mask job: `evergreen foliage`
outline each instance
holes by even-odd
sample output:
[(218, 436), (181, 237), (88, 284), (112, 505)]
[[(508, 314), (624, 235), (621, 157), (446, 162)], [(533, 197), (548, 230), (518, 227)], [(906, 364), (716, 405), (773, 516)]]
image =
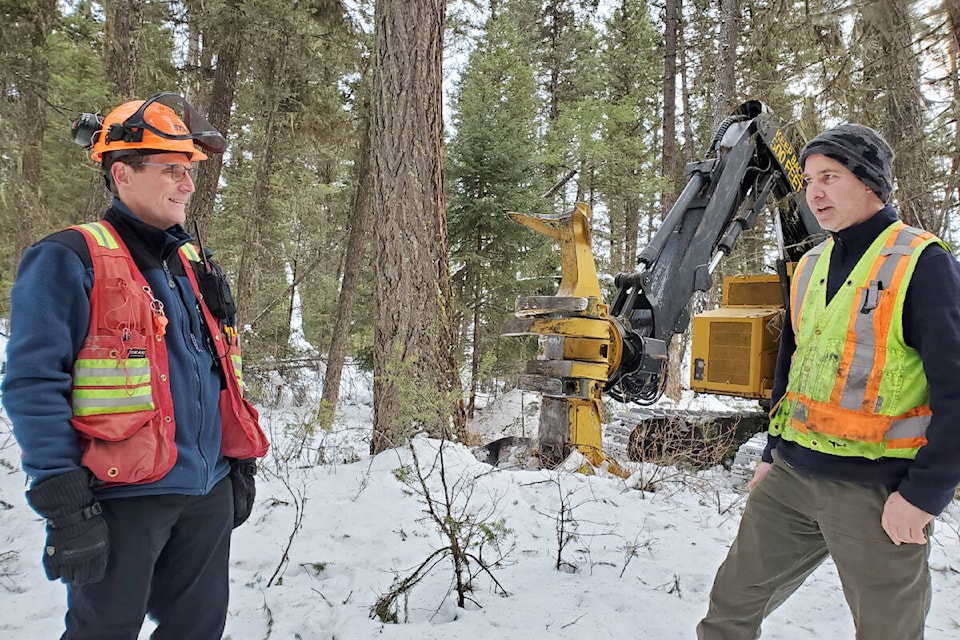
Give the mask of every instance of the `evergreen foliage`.
[[(470, 409), (479, 386), (489, 387), (491, 380), (477, 380), (483, 354), (495, 354), (498, 362), (509, 363), (509, 353), (515, 351), (514, 341), (501, 341), (499, 334), (502, 323), (513, 311), (514, 298), (544, 289), (544, 269), (552, 269), (549, 243), (509, 220), (507, 211), (535, 212), (546, 204), (538, 197), (543, 190), (535, 80), (530, 67), (523, 63), (514, 13), (507, 11), (487, 20), (485, 32), (467, 62), (454, 98), (454, 135), (450, 144), (447, 169), (449, 195), (448, 218), (453, 285), (457, 299), (461, 339), (471, 363)], [(495, 376), (504, 379), (499, 366)]]

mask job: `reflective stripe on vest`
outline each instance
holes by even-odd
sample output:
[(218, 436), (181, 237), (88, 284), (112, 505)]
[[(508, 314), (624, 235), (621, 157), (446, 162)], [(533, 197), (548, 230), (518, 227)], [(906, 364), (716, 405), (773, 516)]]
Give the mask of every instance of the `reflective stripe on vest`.
[(78, 226), (90, 232), (97, 242), (99, 246), (112, 250), (119, 249), (119, 245), (108, 229), (100, 222), (82, 224)]
[[(75, 363), (73, 379), (74, 385), (72, 399), (74, 415), (80, 416), (121, 413), (154, 409), (151, 390), (149, 360), (145, 358), (127, 359), (124, 367), (123, 361), (108, 359), (78, 359)], [(131, 362), (138, 364), (132, 367)]]
[[(878, 458), (883, 456), (912, 458), (925, 442), (924, 435), (930, 420), (926, 382), (918, 354), (903, 343), (901, 322), (903, 301), (910, 277), (924, 247), (938, 241), (933, 235), (897, 222), (888, 227), (866, 252), (834, 299), (847, 308), (826, 305), (826, 282), (833, 240), (828, 240), (806, 254), (796, 268), (791, 295), (793, 321), (798, 344), (790, 372), (787, 393), (773, 413), (770, 432), (813, 449), (832, 454)], [(839, 332), (842, 314), (846, 316), (843, 334)], [(833, 378), (824, 380), (832, 365)], [(845, 288), (860, 285), (858, 289)]]
[(242, 391), (243, 387), (244, 388), (242, 376), (242, 359), (240, 355), (236, 354), (231, 354), (230, 357), (234, 374)]
[(199, 253), (197, 249), (194, 245), (188, 243), (181, 246), (180, 251), (186, 256), (188, 260), (195, 262), (201, 262), (202, 260)]

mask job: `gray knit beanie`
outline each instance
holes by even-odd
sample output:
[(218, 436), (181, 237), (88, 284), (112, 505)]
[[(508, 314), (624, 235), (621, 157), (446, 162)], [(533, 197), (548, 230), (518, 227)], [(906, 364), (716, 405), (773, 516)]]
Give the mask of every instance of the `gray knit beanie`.
[(843, 124), (823, 132), (805, 145), (800, 155), (799, 161), (802, 169), (809, 155), (821, 154), (839, 162), (849, 170), (885, 203), (889, 200), (893, 188), (892, 165), (894, 154), (891, 148), (881, 134), (869, 127), (859, 124)]

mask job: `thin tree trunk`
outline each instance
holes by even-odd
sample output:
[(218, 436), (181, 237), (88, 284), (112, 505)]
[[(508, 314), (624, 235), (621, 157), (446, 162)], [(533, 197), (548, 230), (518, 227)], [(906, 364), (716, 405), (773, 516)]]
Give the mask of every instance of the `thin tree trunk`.
[[(254, 181), (251, 205), (247, 215), (237, 283), (236, 307), (240, 310), (248, 310), (253, 308), (253, 296), (259, 276), (259, 264), (262, 251), (262, 231), (268, 215), (270, 192), (270, 176), (272, 171), (276, 146), (274, 142), (276, 114), (274, 105), (266, 116), (264, 138), (254, 175)], [(241, 321), (238, 326), (244, 326)]]
[(694, 139), (692, 119), (692, 111), (690, 93), (690, 87), (688, 79), (687, 47), (686, 42), (682, 8), (682, 0), (678, 0), (678, 13), (680, 20), (678, 35), (678, 47), (680, 60), (681, 94), (683, 117), (683, 129), (684, 133), (683, 156), (685, 163), (694, 162)]
[(477, 391), (478, 390), (481, 358), (480, 340), (481, 300), (479, 277), (474, 274), (472, 328), (471, 343), (471, 370), (469, 398), (466, 413), (468, 419), (472, 419), (475, 415)]
[(631, 197), (627, 199), (624, 224), (625, 234), (625, 243), (624, 247), (623, 268), (624, 272), (632, 272), (636, 270), (638, 249), (640, 209), (641, 203), (639, 198)]
[(663, 140), (661, 174), (664, 179), (664, 188), (662, 194), (662, 214), (664, 219), (675, 201), (674, 168), (676, 161), (676, 95), (678, 16), (678, 0), (666, 0), (665, 13), (664, 60), (663, 83), (663, 115), (662, 132)]
[(715, 88), (714, 95), (714, 119), (713, 126), (714, 130), (729, 114), (732, 108), (736, 91), (735, 86), (735, 71), (737, 59), (737, 48), (740, 32), (740, 0), (719, 0), (720, 8), (720, 28), (718, 40), (718, 51)]
[(449, 268), (443, 180), (442, 47), (446, 8), (444, 0), (427, 0), (411, 3), (401, 0), (377, 0), (375, 12), (375, 40), (373, 60), (373, 114), (372, 145), (374, 152), (376, 281), (375, 285), (374, 406), (375, 414), (371, 453), (377, 453), (407, 440), (414, 430), (425, 430), (433, 436), (462, 436), (465, 421), (455, 354), (456, 340)]
[[(242, 51), (242, 44), (245, 37), (241, 20), (241, 14), (237, 7), (239, 0), (230, 0), (222, 11), (231, 19), (225, 20), (221, 26), (227, 25), (235, 27), (229, 31), (223, 28), (211, 32), (212, 43), (211, 48), (216, 51), (217, 64), (214, 72), (213, 83), (206, 117), (213, 126), (226, 137), (230, 129), (232, 108), (236, 91), (239, 63)], [(190, 217), (199, 226), (201, 234), (205, 235), (213, 212), (223, 164), (223, 156), (219, 154), (209, 154), (208, 159), (200, 164), (195, 193), (190, 200)]]
[[(483, 284), (479, 273), (475, 271), (472, 275), (472, 304), (473, 308), (471, 338), (471, 369), (469, 398), (466, 412), (467, 418), (472, 419), (475, 413), (477, 392), (479, 384), (480, 367), (482, 355), (480, 336), (481, 310), (483, 306)], [(474, 249), (479, 257), (483, 254), (483, 237), (482, 228), (478, 225), (476, 229)]]
[[(106, 76), (114, 95), (117, 99), (117, 106), (122, 102), (134, 99), (138, 62), (137, 44), (143, 25), (143, 14), (144, 0), (104, 0), (102, 4), (106, 18), (105, 22), (104, 49)], [(84, 220), (91, 221), (99, 219), (111, 201), (112, 195), (105, 189), (104, 178), (98, 172), (92, 178), (88, 191)]]
[(30, 213), (21, 217), (16, 240), (15, 254), (17, 264), (30, 243), (37, 240), (36, 236), (43, 218), (40, 199), (41, 164), (44, 133), (46, 128), (46, 100), (49, 82), (48, 46), (47, 41), (52, 29), (57, 10), (57, 0), (42, 0), (37, 2), (31, 17), (31, 46), (32, 54), (29, 63), (30, 82), (24, 84), (24, 99), (26, 111), (26, 137), (24, 141), (21, 171), (22, 184), (18, 191), (21, 211)]
[[(277, 155), (277, 125), (279, 102), (273, 101), (265, 104), (266, 111), (263, 115), (263, 137), (260, 151), (257, 155), (251, 206), (247, 213), (244, 236), (245, 240), (241, 254), (237, 285), (236, 303), (239, 310), (253, 310), (253, 299), (257, 284), (262, 253), (262, 231), (270, 216), (269, 209), (270, 191), (270, 177), (274, 169), (274, 162)], [(269, 83), (272, 90), (283, 83), (285, 76), (286, 49), (283, 44), (283, 35), (279, 34), (280, 41), (275, 44), (274, 54), (270, 62)], [(243, 326), (243, 322), (238, 322), (239, 326)]]
[(345, 259), (344, 270), (337, 308), (337, 313), (327, 360), (322, 396), (322, 405), (325, 409), (322, 418), (329, 426), (337, 406), (343, 366), (345, 360), (353, 311), (363, 266), (366, 262), (366, 252), (373, 207), (373, 175), (371, 170), (370, 121), (370, 105), (368, 99), (362, 106), (360, 127), (361, 131), (361, 140), (354, 177), (355, 183), (351, 206), (351, 224)]
[(902, 0), (867, 3), (861, 8), (866, 30), (876, 42), (878, 71), (874, 79), (874, 87), (880, 91), (880, 101), (883, 106), (882, 131), (895, 153), (894, 168), (898, 190), (896, 195), (901, 218), (910, 224), (919, 226), (936, 233), (944, 232), (937, 226), (937, 215), (930, 187), (930, 174), (928, 144), (923, 127), (924, 107), (920, 86), (920, 60), (913, 48), (913, 27), (910, 20), (910, 12), (913, 2)]

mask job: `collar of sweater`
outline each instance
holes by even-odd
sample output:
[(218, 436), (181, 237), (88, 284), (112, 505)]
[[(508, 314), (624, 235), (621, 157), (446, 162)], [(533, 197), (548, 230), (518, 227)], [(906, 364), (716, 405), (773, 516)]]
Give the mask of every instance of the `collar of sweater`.
[(104, 218), (114, 226), (128, 245), (133, 243), (158, 258), (164, 259), (170, 256), (180, 245), (191, 240), (190, 235), (179, 225), (175, 225), (165, 230), (154, 227), (144, 222), (131, 211), (120, 199), (115, 197)]
[(897, 214), (895, 209), (892, 205), (888, 205), (868, 219), (856, 225), (843, 229), (838, 232), (831, 232), (835, 245), (834, 252), (846, 257), (861, 256), (880, 233), (897, 219)]

